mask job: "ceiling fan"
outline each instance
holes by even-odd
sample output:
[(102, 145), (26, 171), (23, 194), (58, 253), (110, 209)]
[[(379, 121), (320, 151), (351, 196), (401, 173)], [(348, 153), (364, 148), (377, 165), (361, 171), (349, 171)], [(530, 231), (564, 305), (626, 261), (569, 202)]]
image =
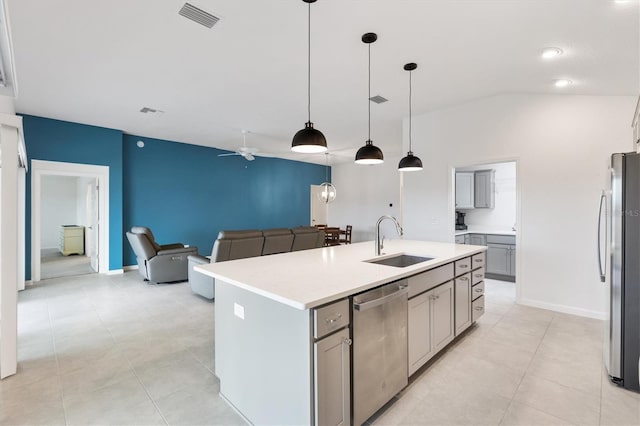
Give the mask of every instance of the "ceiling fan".
[(219, 157), (230, 156), (240, 156), (244, 157), (247, 161), (252, 161), (255, 159), (254, 155), (258, 153), (258, 149), (256, 148), (246, 146), (246, 134), (250, 132), (242, 129), (243, 139), (243, 146), (238, 148), (235, 152), (231, 153), (218, 154)]

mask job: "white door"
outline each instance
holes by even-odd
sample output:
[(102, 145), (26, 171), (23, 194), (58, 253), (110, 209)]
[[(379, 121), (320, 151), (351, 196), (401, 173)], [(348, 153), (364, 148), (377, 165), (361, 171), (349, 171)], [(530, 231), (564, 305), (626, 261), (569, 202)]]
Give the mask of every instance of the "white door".
[(327, 209), (328, 205), (320, 199), (320, 195), (322, 191), (322, 185), (311, 185), (310, 193), (311, 213), (310, 221), (310, 225), (313, 226), (320, 224), (328, 225), (328, 214)]
[(91, 260), (91, 268), (98, 273), (99, 264), (98, 257), (99, 249), (99, 200), (98, 193), (99, 189), (98, 180), (97, 178), (87, 185), (87, 189), (86, 202), (87, 206), (86, 249), (87, 256), (89, 256)]

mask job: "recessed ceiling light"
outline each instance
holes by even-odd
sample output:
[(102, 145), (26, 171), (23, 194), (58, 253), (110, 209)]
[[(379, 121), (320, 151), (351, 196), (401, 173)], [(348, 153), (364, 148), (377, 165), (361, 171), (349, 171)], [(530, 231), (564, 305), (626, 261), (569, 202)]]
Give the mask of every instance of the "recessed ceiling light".
[(543, 48), (542, 57), (546, 59), (550, 59), (559, 56), (563, 54), (563, 50), (557, 47), (548, 47), (544, 49)]
[(556, 80), (554, 84), (557, 87), (561, 87), (559, 88), (566, 87), (572, 84), (572, 81), (567, 79), (558, 79), (560, 80)]

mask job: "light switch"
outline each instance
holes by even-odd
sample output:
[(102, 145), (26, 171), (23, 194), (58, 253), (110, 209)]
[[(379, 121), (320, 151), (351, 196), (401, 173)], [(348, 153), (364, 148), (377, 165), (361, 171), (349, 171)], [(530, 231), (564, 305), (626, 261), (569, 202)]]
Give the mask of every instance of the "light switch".
[(239, 317), (239, 318), (244, 320), (244, 307), (234, 302), (234, 312), (235, 316)]

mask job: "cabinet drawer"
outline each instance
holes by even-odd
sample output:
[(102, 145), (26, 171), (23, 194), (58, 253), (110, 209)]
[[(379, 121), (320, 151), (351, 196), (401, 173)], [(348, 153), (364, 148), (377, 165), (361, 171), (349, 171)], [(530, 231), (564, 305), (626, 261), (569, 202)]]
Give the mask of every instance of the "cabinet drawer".
[(472, 269), (476, 269), (480, 267), (484, 267), (485, 265), (486, 260), (485, 256), (486, 252), (483, 252), (472, 256), (471, 261), (472, 266), (471, 267)]
[(344, 326), (349, 324), (349, 306), (348, 299), (344, 299), (320, 308), (314, 309), (314, 338), (320, 338)]
[(83, 235), (84, 228), (82, 227), (64, 227), (64, 225), (61, 229), (61, 236), (68, 237), (82, 237)]
[(484, 276), (485, 272), (484, 268), (480, 268), (475, 270), (472, 272), (472, 285), (475, 285), (484, 280)]
[(487, 244), (491, 243), (496, 244), (503, 244), (514, 245), (516, 244), (515, 237), (516, 236), (506, 235), (487, 235)]
[(475, 299), (472, 303), (472, 321), (474, 322), (484, 314), (484, 309), (485, 311), (484, 304), (484, 296), (480, 296), (479, 298)]
[(455, 261), (455, 276), (458, 276), (466, 273), (470, 271), (471, 271), (471, 257), (468, 257)]
[(485, 286), (484, 281), (482, 281), (472, 286), (472, 300), (475, 300), (480, 297), (484, 295), (484, 290)]
[(450, 280), (454, 277), (454, 263), (450, 263), (445, 265), (438, 267), (417, 275), (408, 278), (408, 282), (409, 290), (408, 297), (411, 298), (415, 296)]

